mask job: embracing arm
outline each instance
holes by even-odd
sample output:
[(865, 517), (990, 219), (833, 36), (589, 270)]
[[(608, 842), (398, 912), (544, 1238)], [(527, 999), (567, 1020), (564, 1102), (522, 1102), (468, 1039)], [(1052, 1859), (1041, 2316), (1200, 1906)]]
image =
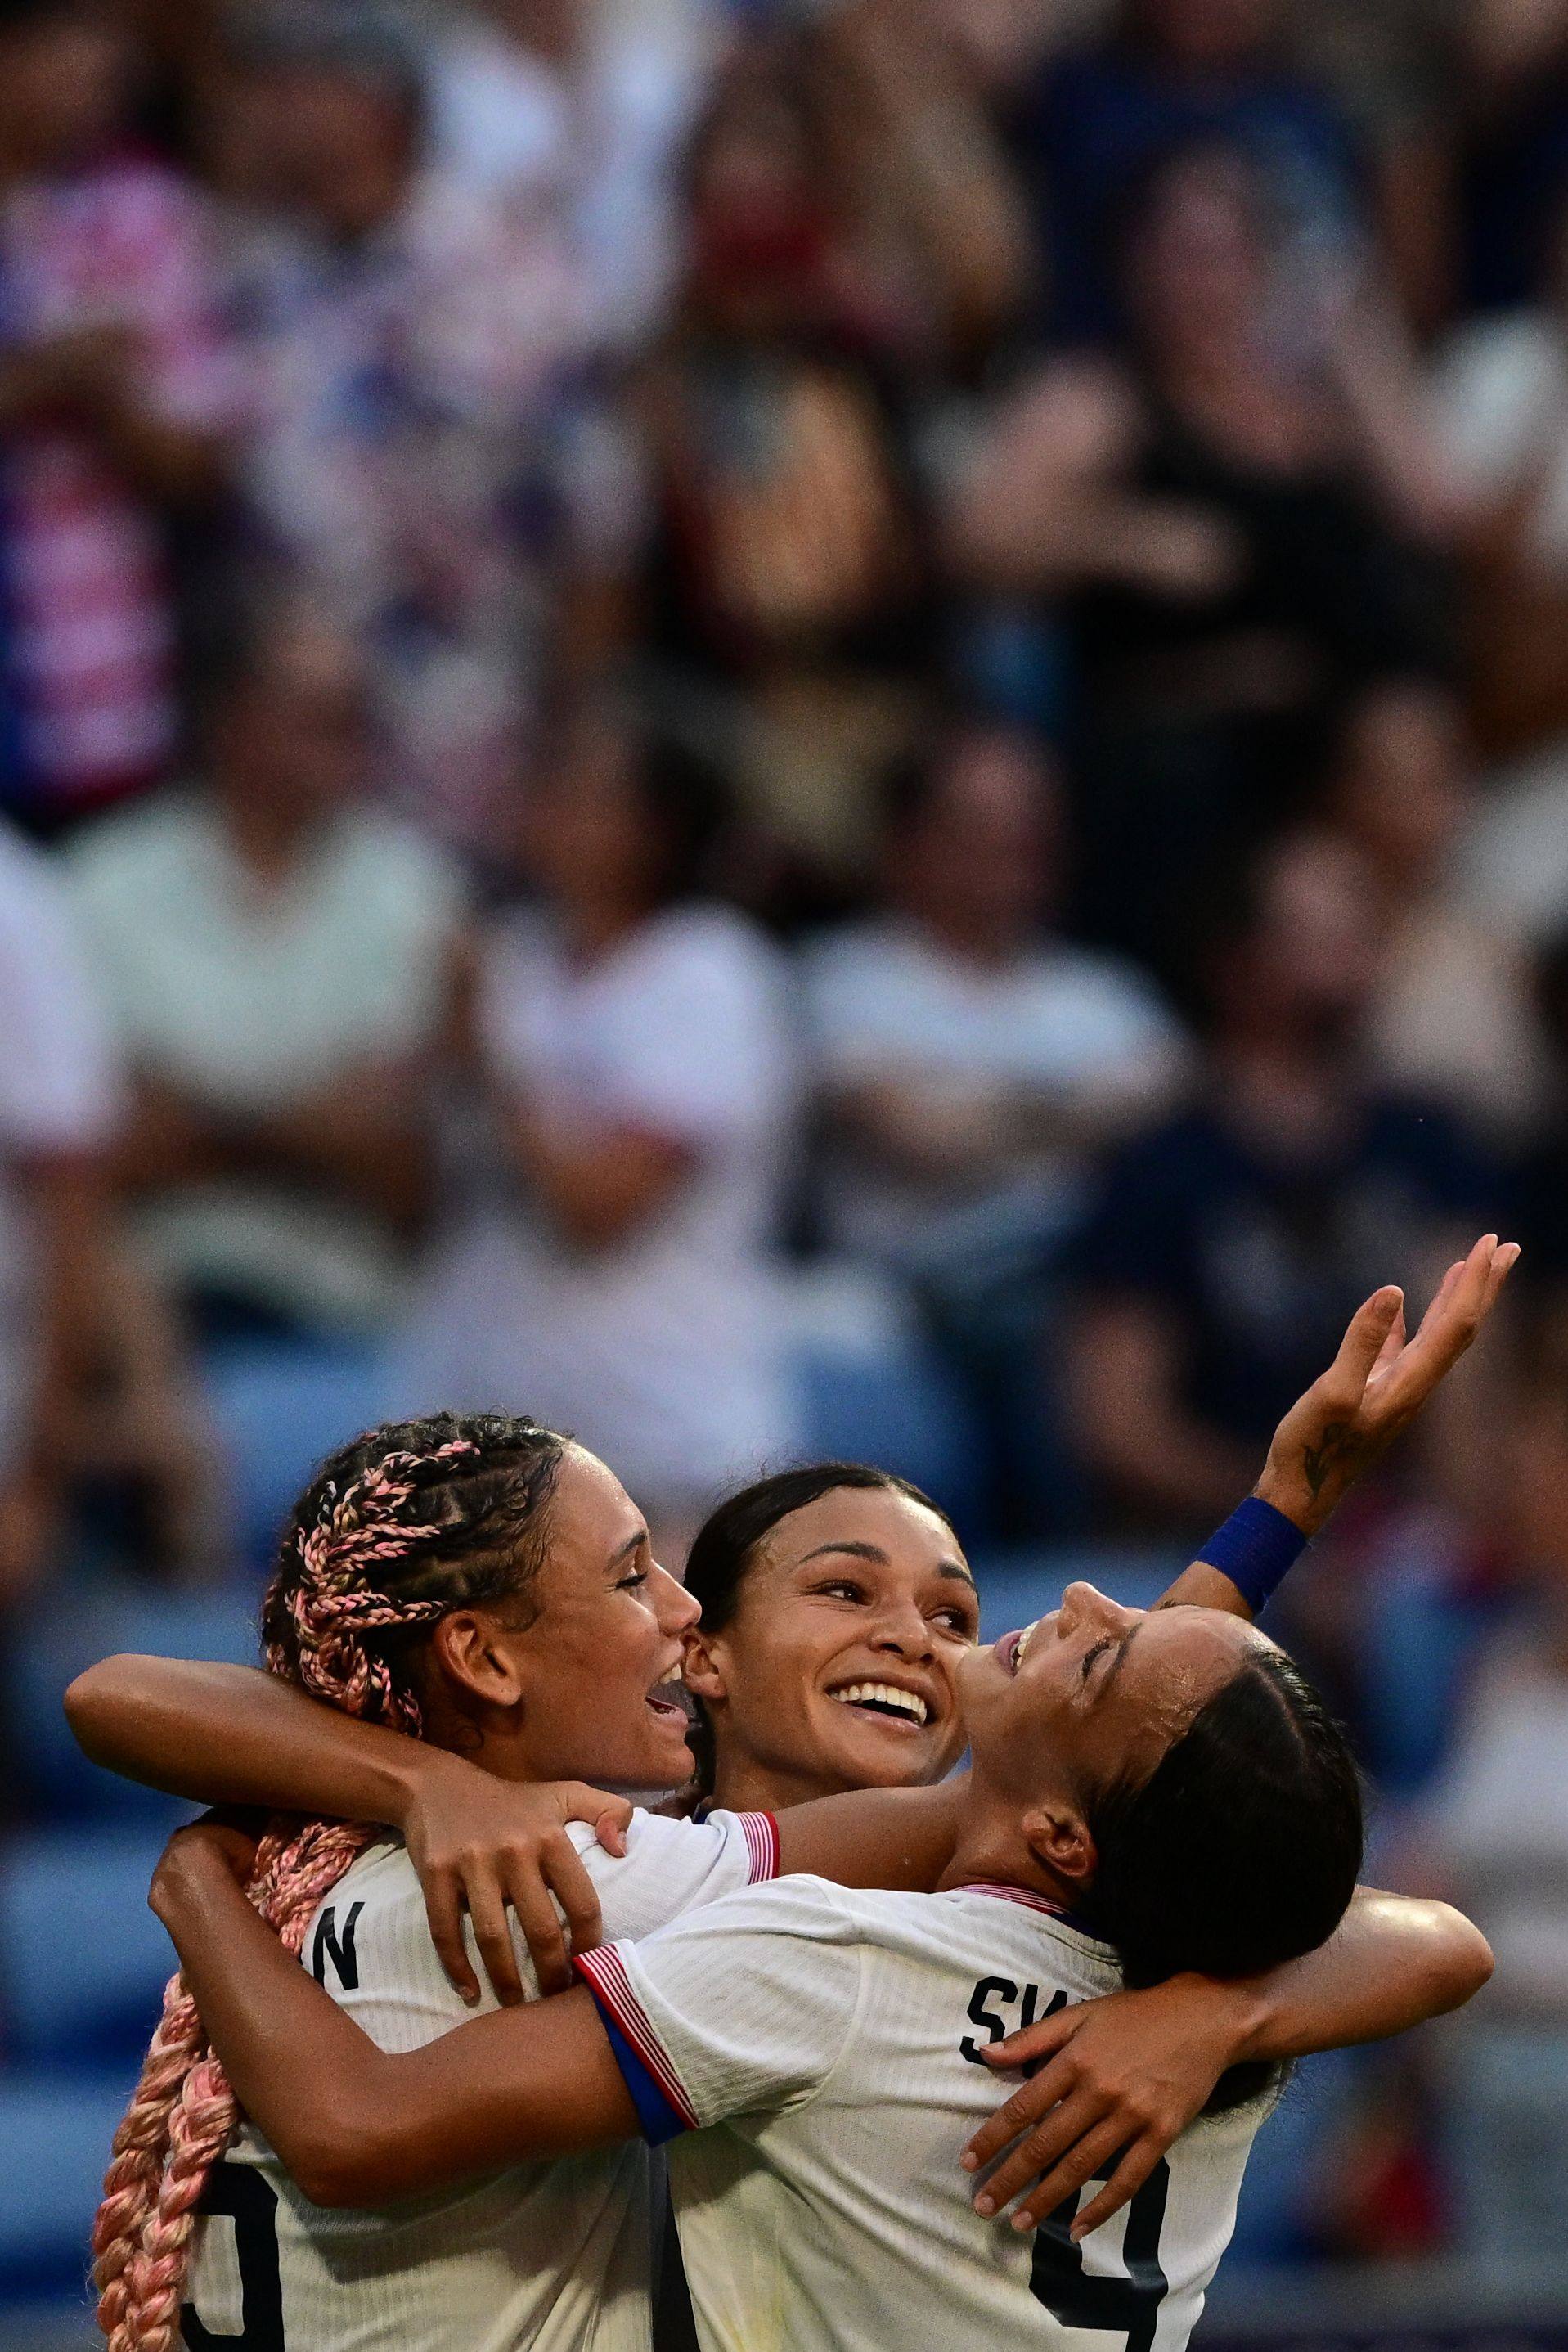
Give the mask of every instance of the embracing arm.
[(373, 1725), (354, 1720), (265, 1672), (230, 1665), (120, 1654), (89, 1669), (69, 1685), (64, 1704), (73, 1732), (89, 1759), (128, 1777), (193, 1801), (382, 1823), (402, 1832), (424, 1888), (432, 1934), (450, 1979), (467, 2000), (477, 2000), (480, 1989), (465, 1945), (462, 1916), (467, 1911), (489, 1979), (503, 2002), (522, 2000), (522, 1988), (507, 1910), (512, 1906), (544, 1990), (571, 1983), (568, 1946), (551, 1895), (563, 1909), (574, 1949), (591, 1948), (602, 1932), (598, 1896), (565, 1828), (569, 1821), (592, 1823), (607, 1850), (619, 1853), (632, 1806), (578, 1782), (524, 1787), (507, 1783), (460, 1758)]
[(1481, 1989), (1492, 1971), (1490, 1948), (1474, 1925), (1447, 1905), (1359, 1888), (1336, 1934), (1317, 1950), (1257, 1979), (1227, 1983), (1190, 1974), (1150, 1989), (1070, 2007), (985, 2053), (999, 2069), (1038, 2069), (970, 2143), (964, 2162), (982, 2168), (1017, 2141), (977, 2200), (983, 2211), (1000, 2211), (1023, 2190), (1014, 2226), (1031, 2228), (1092, 2178), (1107, 2184), (1077, 2218), (1075, 2237), (1098, 2225), (1129, 2199), (1181, 2132), (1203, 2111), (1222, 2074), (1236, 2064), (1282, 2063), (1314, 2052), (1388, 2037), (1458, 2007)]
[(235, 1874), (249, 1851), (225, 1855), (223, 1832), (200, 1826), (175, 1835), (154, 1880), (152, 1903), (176, 1944), (184, 1977), (242, 2107), (270, 2143), (302, 2192), (319, 2205), (370, 2207), (510, 2163), (573, 2154), (638, 2136), (638, 2118), (591, 1997), (585, 1989), (474, 2021), (411, 2053), (382, 2052), (287, 1952), (247, 1900)]

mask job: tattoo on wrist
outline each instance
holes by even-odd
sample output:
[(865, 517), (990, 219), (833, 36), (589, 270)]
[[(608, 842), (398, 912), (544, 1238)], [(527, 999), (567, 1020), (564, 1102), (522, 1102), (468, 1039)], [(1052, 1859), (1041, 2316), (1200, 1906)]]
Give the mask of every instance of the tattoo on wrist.
[(1321, 1499), (1323, 1488), (1330, 1479), (1352, 1466), (1358, 1450), (1354, 1438), (1353, 1424), (1345, 1422), (1334, 1422), (1325, 1425), (1320, 1445), (1304, 1447), (1302, 1451), (1302, 1468), (1313, 1503)]

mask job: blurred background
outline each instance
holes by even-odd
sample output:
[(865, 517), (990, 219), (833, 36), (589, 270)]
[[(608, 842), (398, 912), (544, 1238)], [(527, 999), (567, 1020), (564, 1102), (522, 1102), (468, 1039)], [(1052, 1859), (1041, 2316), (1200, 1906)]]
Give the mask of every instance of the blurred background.
[(0, 0), (0, 2344), (46, 2352), (89, 2344), (84, 2241), (107, 2147), (167, 1965), (143, 1891), (171, 1811), (78, 1762), (57, 1706), (70, 1674), (117, 1646), (248, 1658), (272, 1529), (317, 1456), (384, 1413), (437, 1404), (528, 1408), (607, 1454), (674, 1558), (725, 1486), (796, 1455), (864, 1455), (921, 1480), (958, 1519), (996, 1631), (1051, 1604), (1071, 1573), (1144, 1600), (1255, 1478), (1270, 1430), (1377, 1282), (1426, 1293), (1458, 1244), (1492, 1227), (1526, 1244), (1508, 1316), (1427, 1431), (1314, 1549), (1274, 1616), (1352, 1725), (1376, 1796), (1371, 1877), (1464, 1902), (1494, 1941), (1498, 1977), (1472, 2015), (1394, 2047), (1307, 2066), (1258, 2148), (1210, 2344), (1568, 2346), (1568, 0), (489, 0), (465, 7)]

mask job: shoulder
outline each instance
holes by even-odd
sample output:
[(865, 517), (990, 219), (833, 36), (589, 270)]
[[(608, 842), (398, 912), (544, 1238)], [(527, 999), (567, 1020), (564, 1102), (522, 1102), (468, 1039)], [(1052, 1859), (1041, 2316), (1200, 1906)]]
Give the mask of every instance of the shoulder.
[(646, 926), (635, 950), (646, 966), (671, 978), (719, 985), (738, 982), (759, 987), (778, 986), (785, 959), (759, 926), (740, 911), (706, 900), (691, 900), (665, 908)]
[(133, 903), (142, 890), (155, 887), (187, 866), (208, 835), (208, 819), (193, 793), (179, 792), (105, 820), (66, 852), (63, 869), (74, 891), (96, 908), (106, 909), (125, 901)]

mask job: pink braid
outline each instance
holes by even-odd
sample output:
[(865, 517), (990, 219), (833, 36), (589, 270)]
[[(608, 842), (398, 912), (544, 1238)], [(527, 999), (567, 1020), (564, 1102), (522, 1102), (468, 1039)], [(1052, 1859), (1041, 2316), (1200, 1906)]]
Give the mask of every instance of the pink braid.
[[(93, 2236), (99, 2323), (111, 2352), (173, 2352), (192, 2231), (209, 2175), (233, 2137), (237, 2105), (181, 1975), (166, 1988), (162, 2016), (114, 2146)], [(418, 1738), (423, 1727), (417, 1701), (361, 1643), (364, 1632), (433, 1622), (451, 1604), (435, 1599), (398, 1604), (371, 1581), (375, 1567), (440, 1534), (438, 1527), (405, 1526), (395, 1519), (417, 1491), (413, 1471), (478, 1450), (459, 1439), (425, 1456), (391, 1453), (336, 1496), (330, 1489), (316, 1525), (296, 1538), (298, 1575), (284, 1596), (298, 1643), (297, 1658), (274, 1641), (266, 1654), (268, 1669), (309, 1689), (350, 1715), (382, 1722)], [(315, 1822), (269, 1832), (258, 1845), (249, 1897), (291, 1954), (299, 1953), (308, 1924), (323, 1896), (377, 1832), (367, 1825)]]

